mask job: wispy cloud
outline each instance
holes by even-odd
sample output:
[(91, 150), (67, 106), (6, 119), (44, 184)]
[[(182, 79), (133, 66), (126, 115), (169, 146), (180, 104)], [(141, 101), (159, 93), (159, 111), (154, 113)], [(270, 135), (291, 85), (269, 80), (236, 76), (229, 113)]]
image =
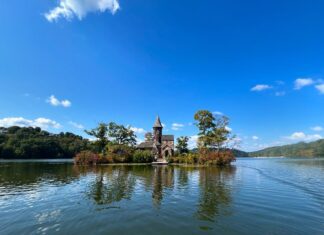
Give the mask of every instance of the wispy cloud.
[(322, 94), (324, 94), (324, 84), (318, 84), (320, 85), (316, 85), (315, 88)]
[(71, 106), (73, 104), (68, 100), (67, 99), (61, 100), (57, 99), (54, 95), (51, 95), (47, 100), (46, 102), (52, 105), (53, 106), (61, 106), (66, 107), (66, 108)]
[(259, 137), (257, 136), (252, 136), (252, 139), (255, 140), (259, 140)]
[(251, 88), (251, 91), (258, 91), (256, 92), (261, 91), (268, 90), (273, 88), (272, 86), (265, 84), (259, 84)]
[(184, 127), (184, 124), (178, 123), (173, 123), (171, 129), (176, 131), (179, 130)]
[(233, 129), (231, 127), (225, 126), (225, 129), (230, 132), (232, 132)]
[(215, 115), (219, 115), (220, 116), (224, 115), (223, 112), (217, 111), (213, 111), (215, 112), (211, 112)]
[(44, 129), (53, 128), (58, 129), (62, 127), (59, 123), (53, 120), (41, 117), (34, 120), (24, 119), (26, 118), (20, 117), (8, 117), (6, 118), (0, 119), (0, 126), (3, 127), (18, 126), (22, 127), (26, 127), (30, 126), (33, 127), (39, 127)]
[(142, 128), (132, 127), (130, 127), (131, 130), (138, 134), (142, 134), (146, 133), (146, 130)]
[(299, 90), (307, 86), (313, 85), (316, 82), (311, 78), (299, 78), (295, 80), (294, 84), (294, 88), (295, 90)]
[(294, 132), (294, 133), (287, 137), (286, 138), (286, 139), (294, 141), (303, 141), (308, 142), (318, 140), (323, 138), (322, 136), (318, 134), (314, 134), (312, 135), (306, 134), (303, 132)]
[(275, 92), (275, 96), (285, 96), (286, 94), (286, 92), (284, 91), (277, 91), (279, 92)]
[(199, 136), (197, 135), (192, 135), (194, 136), (190, 136), (188, 143), (188, 148), (191, 149), (196, 148), (197, 146), (197, 144)]
[(113, 15), (120, 7), (118, 0), (59, 0), (57, 6), (48, 12), (44, 14), (45, 18), (50, 22), (56, 21), (61, 18), (66, 18), (64, 19), (70, 20), (76, 17), (81, 21), (88, 13), (95, 12), (103, 12), (110, 11)]
[(324, 129), (323, 127), (319, 126), (318, 126), (311, 127), (311, 130), (316, 131), (320, 132), (318, 131), (323, 131)]
[(84, 129), (84, 126), (81, 124), (75, 123), (77, 122), (70, 121), (69, 124), (74, 127), (78, 129)]

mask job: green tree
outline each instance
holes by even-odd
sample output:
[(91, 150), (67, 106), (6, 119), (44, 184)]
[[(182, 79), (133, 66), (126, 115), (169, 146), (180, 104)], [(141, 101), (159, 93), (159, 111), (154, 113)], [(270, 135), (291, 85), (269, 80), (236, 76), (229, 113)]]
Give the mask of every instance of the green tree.
[(131, 146), (135, 146), (136, 144), (136, 136), (134, 132), (130, 127), (126, 127), (123, 125), (119, 125), (113, 122), (110, 122), (108, 125), (108, 132), (109, 140), (114, 144)]
[(147, 132), (145, 135), (145, 141), (149, 142), (152, 141), (153, 141), (153, 136), (152, 132)]
[(98, 127), (95, 128), (88, 131), (89, 130), (85, 130), (85, 131), (87, 134), (96, 138), (95, 144), (98, 148), (99, 152), (104, 152), (105, 146), (109, 143), (108, 136), (108, 125), (105, 123), (99, 123)]
[(84, 139), (80, 136), (75, 135), (71, 133), (52, 134), (39, 128), (27, 127), (20, 127), (14, 126), (7, 128), (1, 128), (0, 133), (0, 158), (19, 158), (23, 159), (38, 158), (72, 158), (76, 153), (86, 149), (90, 146), (88, 140)]
[(195, 123), (199, 130), (198, 137), (199, 135), (198, 142), (198, 146), (204, 148), (220, 150), (221, 148), (226, 147), (225, 145), (235, 138), (235, 136), (232, 136), (229, 127), (228, 129), (229, 122), (229, 118), (225, 116), (220, 115), (214, 116), (210, 111), (206, 110), (200, 110), (194, 115), (194, 119), (198, 122)]
[(180, 136), (182, 137), (177, 138), (177, 142), (176, 147), (177, 151), (181, 154), (190, 152), (189, 151), (188, 146), (189, 137), (185, 136)]

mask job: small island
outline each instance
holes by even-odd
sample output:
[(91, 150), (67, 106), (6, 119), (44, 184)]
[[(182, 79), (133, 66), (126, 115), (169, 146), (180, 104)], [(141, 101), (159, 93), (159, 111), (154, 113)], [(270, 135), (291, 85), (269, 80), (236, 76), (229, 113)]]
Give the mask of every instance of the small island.
[(80, 165), (90, 165), (120, 163), (140, 163), (164, 165), (169, 163), (182, 164), (216, 165), (221, 166), (228, 165), (236, 159), (233, 152), (235, 141), (235, 137), (228, 128), (229, 120), (226, 116), (220, 115), (216, 115), (207, 110), (200, 110), (195, 113), (194, 118), (199, 131), (197, 144), (198, 148), (193, 151), (188, 148), (189, 137), (185, 136), (178, 136), (176, 146), (174, 143), (174, 135), (163, 135), (163, 126), (158, 115), (153, 126), (153, 133), (149, 132), (145, 134), (145, 141), (136, 146), (136, 136), (130, 127), (126, 127), (113, 122), (109, 123), (100, 123), (97, 128), (90, 130), (86, 130), (87, 134), (94, 137), (96, 140), (92, 142), (89, 149), (76, 154), (75, 160), (75, 164)]

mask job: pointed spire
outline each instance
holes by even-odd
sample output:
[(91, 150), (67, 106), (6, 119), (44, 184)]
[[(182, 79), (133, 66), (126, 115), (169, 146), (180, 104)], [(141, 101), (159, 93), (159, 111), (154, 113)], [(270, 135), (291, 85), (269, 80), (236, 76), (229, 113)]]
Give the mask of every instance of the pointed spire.
[(163, 127), (161, 123), (160, 118), (158, 115), (153, 126), (153, 128), (158, 127), (162, 128)]

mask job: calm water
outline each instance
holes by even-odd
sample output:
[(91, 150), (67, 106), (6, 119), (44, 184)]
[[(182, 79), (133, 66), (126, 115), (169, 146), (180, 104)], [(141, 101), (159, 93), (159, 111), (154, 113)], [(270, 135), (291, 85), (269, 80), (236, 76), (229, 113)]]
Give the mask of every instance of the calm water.
[(73, 166), (70, 162), (49, 161), (27, 162), (0, 162), (0, 234), (131, 234), (291, 234), (324, 234), (324, 159), (271, 159), (239, 159), (232, 167), (221, 170), (215, 167), (191, 167), (169, 166), (160, 167), (146, 166), (105, 166), (94, 168), (82, 168)]

